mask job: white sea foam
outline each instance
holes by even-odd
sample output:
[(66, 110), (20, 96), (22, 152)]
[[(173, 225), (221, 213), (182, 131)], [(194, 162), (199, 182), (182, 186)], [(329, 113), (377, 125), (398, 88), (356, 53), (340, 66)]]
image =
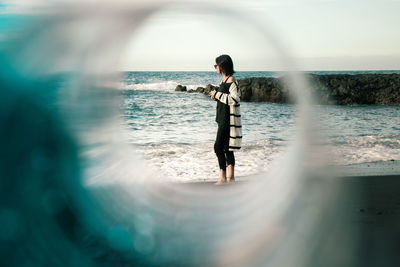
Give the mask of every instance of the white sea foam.
[[(169, 144), (146, 146), (141, 146), (137, 149), (145, 158), (149, 167), (156, 169), (159, 177), (163, 181), (185, 182), (200, 181), (213, 181), (217, 179), (219, 169), (216, 156), (213, 150), (213, 143), (205, 143), (201, 144), (188, 145), (176, 144)], [(249, 143), (245, 143), (241, 151), (235, 153), (236, 161), (236, 172), (239, 177), (248, 176), (269, 170), (272, 162), (280, 157), (285, 150), (285, 146), (267, 140)]]
[[(218, 166), (216, 157), (213, 151), (213, 143), (205, 143), (201, 144), (168, 144), (145, 146), (139, 146), (138, 150), (146, 160), (148, 167), (156, 170), (156, 176), (163, 181), (185, 182), (202, 181), (215, 181), (218, 177)], [(362, 136), (360, 137), (345, 137), (331, 138), (324, 146), (328, 151), (330, 158), (328, 163), (339, 166), (369, 162), (381, 161), (400, 160), (400, 138), (390, 138), (375, 136)], [(236, 172), (239, 180), (262, 173), (269, 172), (275, 161), (283, 159), (289, 142), (281, 141), (262, 140), (244, 143), (241, 151), (235, 153), (236, 161)]]
[(334, 164), (341, 165), (346, 165), (360, 163), (381, 161), (400, 160), (400, 138), (396, 137), (372, 136), (348, 136), (346, 137), (335, 138), (330, 141), (334, 146), (331, 147), (331, 153), (333, 156), (332, 160)]
[(130, 83), (122, 82), (114, 85), (115, 88), (121, 90), (145, 90), (166, 91), (173, 91), (176, 87), (176, 86), (180, 84), (186, 86), (188, 91), (189, 90), (191, 89), (195, 90), (199, 87), (205, 87), (205, 84), (183, 84), (176, 81), (165, 81), (165, 82), (143, 83)]

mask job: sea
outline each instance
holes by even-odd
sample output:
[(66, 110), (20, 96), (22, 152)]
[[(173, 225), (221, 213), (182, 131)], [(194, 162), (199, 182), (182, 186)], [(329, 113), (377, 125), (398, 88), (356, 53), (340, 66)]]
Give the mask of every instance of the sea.
[[(218, 163), (213, 148), (217, 130), (217, 125), (215, 121), (216, 103), (207, 96), (200, 93), (176, 92), (175, 88), (178, 84), (187, 86), (188, 90), (204, 87), (208, 84), (217, 85), (221, 84), (221, 76), (213, 72), (124, 72), (117, 87), (120, 92), (120, 114), (124, 128), (128, 133), (127, 143), (145, 160), (146, 164), (160, 180), (180, 182), (205, 181), (215, 181), (218, 177)], [(319, 120), (312, 120), (319, 125), (320, 136), (325, 137), (324, 146), (328, 153), (328, 164), (342, 166), (372, 162), (400, 161), (400, 106), (379, 106), (363, 105), (347, 106), (313, 106), (313, 113)], [(242, 149), (236, 153), (236, 177), (247, 177), (269, 171), (274, 164), (284, 158), (285, 154), (296, 138), (299, 131), (296, 105), (286, 104), (241, 102), (243, 133)], [(280, 72), (249, 71), (235, 73), (235, 79), (242, 79), (252, 77), (279, 77), (285, 74)], [(315, 74), (400, 73), (400, 71), (311, 71)]]

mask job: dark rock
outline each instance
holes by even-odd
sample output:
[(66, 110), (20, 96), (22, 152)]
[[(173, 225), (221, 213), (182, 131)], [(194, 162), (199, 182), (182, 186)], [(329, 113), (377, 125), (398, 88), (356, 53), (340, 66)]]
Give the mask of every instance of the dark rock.
[(196, 92), (200, 93), (204, 93), (205, 88), (201, 87), (198, 87), (196, 90)]
[[(355, 74), (357, 75), (343, 74), (326, 75), (306, 74), (311, 87), (310, 89), (316, 104), (330, 105), (334, 104), (341, 105), (400, 105), (400, 74)], [(255, 77), (238, 80), (239, 87), (241, 91), (241, 100), (247, 102), (293, 103), (294, 99), (290, 92), (291, 92), (289, 84), (284, 77), (278, 78)], [(200, 86), (194, 91), (208, 95), (211, 91), (219, 88), (210, 84), (204, 88)], [(178, 85), (175, 90), (178, 91)]]
[(288, 100), (288, 96), (287, 91), (282, 85), (281, 81), (275, 78), (247, 78), (249, 79), (240, 80), (238, 81), (239, 87), (241, 91), (241, 101), (258, 102), (263, 102), (286, 103)]
[(355, 75), (341, 74), (338, 75), (309, 75), (309, 79), (314, 88), (313, 87), (314, 95), (320, 104), (331, 104), (332, 100), (335, 104), (342, 105), (400, 105), (400, 74), (359, 74)]
[(175, 89), (175, 91), (184, 92), (188, 91), (187, 90), (187, 87), (186, 86), (178, 85), (177, 85)]

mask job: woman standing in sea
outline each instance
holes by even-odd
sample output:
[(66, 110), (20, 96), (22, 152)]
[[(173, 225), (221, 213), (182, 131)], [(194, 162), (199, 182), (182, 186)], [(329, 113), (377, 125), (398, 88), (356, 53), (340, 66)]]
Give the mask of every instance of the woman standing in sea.
[[(217, 185), (227, 182), (229, 183), (235, 181), (234, 170), (235, 162), (234, 151), (238, 150), (241, 146), (242, 134), (240, 107), (240, 93), (238, 84), (233, 75), (235, 73), (232, 58), (228, 55), (222, 55), (216, 58), (216, 63), (214, 66), (218, 74), (222, 75), (222, 82), (217, 90), (210, 91), (211, 98), (217, 102), (216, 122), (218, 123), (218, 129), (216, 139), (214, 146), (214, 150), (217, 156), (220, 170), (220, 176)], [(228, 169), (226, 173), (226, 168)]]

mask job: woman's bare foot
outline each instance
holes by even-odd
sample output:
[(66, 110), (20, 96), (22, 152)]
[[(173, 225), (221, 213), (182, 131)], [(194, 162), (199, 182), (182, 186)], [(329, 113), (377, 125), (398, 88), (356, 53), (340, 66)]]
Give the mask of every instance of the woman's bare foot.
[(218, 179), (220, 180), (213, 184), (216, 185), (220, 185), (226, 183), (226, 179)]
[(235, 183), (235, 178), (233, 177), (227, 177), (227, 183)]
[(220, 178), (218, 182), (214, 183), (214, 185), (220, 185), (226, 182), (226, 171), (222, 169), (220, 169)]

